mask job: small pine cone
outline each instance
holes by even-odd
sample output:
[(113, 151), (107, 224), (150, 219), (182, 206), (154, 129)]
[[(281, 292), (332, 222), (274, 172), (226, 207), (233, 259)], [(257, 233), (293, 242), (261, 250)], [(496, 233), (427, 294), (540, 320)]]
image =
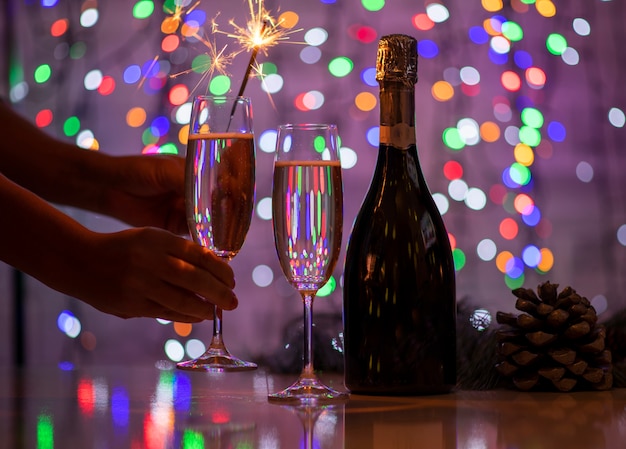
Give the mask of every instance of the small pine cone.
[(539, 285), (536, 292), (530, 289), (520, 288), (511, 291), (517, 298), (515, 308), (523, 313), (518, 314), (497, 312), (496, 318), (501, 327), (496, 331), (497, 343), (497, 359), (496, 368), (501, 375), (511, 379), (516, 388), (523, 390), (555, 390), (559, 391), (582, 390), (606, 390), (611, 388), (613, 381), (611, 353), (605, 346), (606, 332), (604, 326), (597, 323), (596, 311), (587, 299), (568, 286), (558, 293), (558, 284), (545, 283)]

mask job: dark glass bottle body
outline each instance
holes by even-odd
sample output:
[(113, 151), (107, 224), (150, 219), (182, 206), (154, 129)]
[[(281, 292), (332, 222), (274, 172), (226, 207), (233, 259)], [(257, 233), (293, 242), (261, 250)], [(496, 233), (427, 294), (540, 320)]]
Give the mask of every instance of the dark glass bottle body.
[(354, 225), (348, 247), (344, 277), (344, 351), (346, 387), (354, 393), (389, 395), (436, 394), (450, 391), (456, 383), (455, 272), (448, 235), (441, 216), (430, 193), (421, 170), (415, 143), (414, 114), (415, 110), (414, 87), (400, 82), (380, 81), (381, 137), (377, 163), (372, 181)]

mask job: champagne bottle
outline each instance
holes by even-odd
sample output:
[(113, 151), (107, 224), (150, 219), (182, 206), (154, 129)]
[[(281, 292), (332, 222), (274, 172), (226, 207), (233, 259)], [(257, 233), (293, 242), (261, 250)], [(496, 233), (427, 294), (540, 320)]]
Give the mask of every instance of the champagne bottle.
[(406, 35), (390, 35), (381, 37), (378, 48), (376, 74), (380, 87), (380, 141), (378, 157), (373, 179), (354, 224), (347, 251), (344, 278), (344, 351), (346, 387), (356, 394), (403, 395), (437, 394), (450, 391), (456, 383), (455, 275), (450, 243), (443, 221), (425, 181), (418, 158), (415, 133), (415, 84), (417, 80), (417, 40)]

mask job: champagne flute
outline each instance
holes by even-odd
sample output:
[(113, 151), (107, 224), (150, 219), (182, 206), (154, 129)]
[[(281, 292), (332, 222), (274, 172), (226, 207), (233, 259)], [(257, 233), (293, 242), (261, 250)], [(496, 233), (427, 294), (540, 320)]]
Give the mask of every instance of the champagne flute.
[[(192, 108), (186, 162), (185, 185), (185, 195), (187, 222), (194, 241), (210, 249), (219, 257), (228, 262), (238, 253), (243, 244), (251, 222), (255, 191), (255, 149), (250, 99), (245, 97), (217, 96), (195, 96)], [(225, 346), (222, 333), (222, 311), (216, 306), (214, 312), (212, 340), (206, 352), (195, 359), (177, 363), (178, 368), (188, 370), (219, 371), (238, 371), (255, 369), (257, 365), (232, 356)]]
[(313, 405), (330, 403), (347, 399), (349, 394), (332, 389), (323, 384), (314, 373), (312, 342), (312, 306), (317, 291), (328, 281), (336, 264), (341, 248), (343, 216), (343, 201), (341, 167), (337, 147), (337, 126), (330, 124), (307, 124), (293, 125), (279, 125), (275, 155), (272, 200), (273, 224), (275, 245), (282, 270), (288, 281), (301, 295), (304, 307), (304, 353), (303, 368), (298, 380), (286, 389), (269, 395), (268, 399), (272, 402)]

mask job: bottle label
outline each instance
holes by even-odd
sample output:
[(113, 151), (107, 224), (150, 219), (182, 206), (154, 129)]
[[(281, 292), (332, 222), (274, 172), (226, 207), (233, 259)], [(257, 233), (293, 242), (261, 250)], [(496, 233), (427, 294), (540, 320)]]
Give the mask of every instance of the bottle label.
[(393, 126), (380, 126), (379, 131), (380, 139), (380, 143), (392, 146), (401, 149), (408, 149), (411, 145), (415, 145), (416, 141), (415, 134), (415, 128), (405, 123), (400, 123)]

